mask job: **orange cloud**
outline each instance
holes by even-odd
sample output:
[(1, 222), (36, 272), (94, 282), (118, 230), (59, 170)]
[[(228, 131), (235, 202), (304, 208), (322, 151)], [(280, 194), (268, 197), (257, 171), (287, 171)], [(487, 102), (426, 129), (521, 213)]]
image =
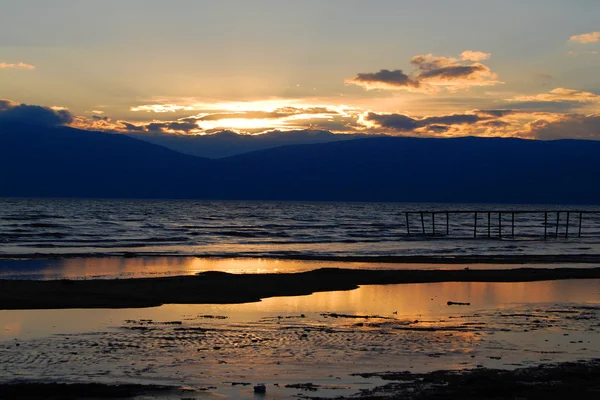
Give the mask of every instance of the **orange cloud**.
[(540, 102), (576, 102), (587, 103), (600, 102), (600, 95), (590, 92), (572, 89), (560, 88), (556, 88), (547, 93), (532, 95), (517, 96), (506, 100), (508, 101), (525, 102), (535, 101)]
[(477, 51), (466, 50), (460, 54), (462, 60), (467, 61), (480, 61), (488, 59), (491, 57), (491, 53), (485, 53)]
[(12, 63), (0, 62), (0, 69), (22, 69), (31, 70), (35, 69), (35, 66), (28, 64), (20, 62), (18, 63)]
[(569, 40), (571, 42), (582, 44), (586, 44), (593, 43), (600, 41), (600, 32), (592, 32), (588, 33), (571, 36)]
[(382, 89), (403, 90), (428, 93), (437, 92), (441, 86), (450, 91), (455, 91), (475, 86), (492, 86), (500, 83), (497, 74), (491, 72), (490, 68), (478, 61), (489, 58), (492, 54), (468, 50), (461, 53), (461, 59), (446, 57), (435, 56), (431, 54), (419, 55), (412, 58), (410, 62), (414, 66), (414, 71), (408, 75), (399, 69), (393, 70), (384, 69), (374, 73), (358, 73), (355, 77), (346, 79), (344, 83), (357, 85), (367, 89)]
[(130, 108), (130, 111), (137, 112), (147, 112), (162, 113), (184, 111), (191, 111), (195, 110), (194, 107), (189, 106), (185, 106), (174, 104), (151, 104), (147, 105), (142, 105)]

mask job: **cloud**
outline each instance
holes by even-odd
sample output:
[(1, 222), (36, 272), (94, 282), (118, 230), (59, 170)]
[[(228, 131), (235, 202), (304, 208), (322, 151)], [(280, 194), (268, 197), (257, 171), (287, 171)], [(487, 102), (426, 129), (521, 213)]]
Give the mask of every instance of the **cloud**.
[(28, 64), (20, 62), (18, 63), (12, 63), (0, 62), (0, 69), (22, 69), (31, 70), (35, 69), (35, 66)]
[(546, 140), (570, 138), (571, 139), (592, 139), (596, 140), (600, 139), (600, 114), (585, 115), (579, 114), (569, 114), (567, 115), (562, 115), (558, 118), (554, 120), (548, 120), (542, 119), (534, 121), (527, 125), (525, 134), (532, 138)]
[(378, 72), (372, 73), (358, 73), (355, 77), (346, 79), (345, 84), (353, 84), (364, 87), (366, 90), (373, 89), (415, 88), (420, 86), (419, 82), (414, 80), (400, 70), (391, 70), (383, 69)]
[(324, 115), (331, 115), (340, 114), (336, 111), (325, 107), (311, 107), (307, 108), (289, 107), (283, 107), (270, 111), (259, 111), (255, 110), (249, 111), (229, 112), (225, 112), (210, 114), (204, 114), (192, 117), (188, 117), (181, 120), (190, 121), (215, 121), (227, 119), (280, 119), (292, 116), (309, 115), (323, 114)]
[(498, 84), (497, 77), (486, 65), (478, 62), (471, 63), (466, 65), (454, 58), (438, 57), (429, 54), (416, 56), (411, 59), (411, 64), (416, 67), (417, 80), (422, 83), (437, 86), (445, 86), (451, 89), (463, 89), (472, 86), (492, 86)]
[(437, 131), (441, 131), (443, 125), (447, 128), (451, 125), (467, 125), (474, 124), (481, 120), (490, 119), (474, 114), (455, 114), (440, 116), (433, 116), (417, 119), (401, 114), (379, 114), (371, 112), (364, 117), (365, 121), (373, 122), (383, 128), (388, 128), (396, 131), (405, 132), (410, 132), (420, 128), (430, 128)]
[(68, 124), (73, 121), (73, 116), (67, 109), (56, 107), (46, 107), (42, 106), (21, 104), (13, 102), (9, 100), (4, 100), (0, 99), (0, 122), (12, 122), (23, 123), (47, 126), (55, 126)]
[(194, 130), (199, 130), (199, 126), (195, 123), (185, 122), (170, 122), (158, 123), (154, 122), (146, 125), (145, 127), (148, 132), (155, 132), (176, 131), (183, 132), (187, 133)]
[(189, 106), (185, 106), (174, 104), (150, 104), (148, 105), (142, 105), (130, 108), (130, 111), (135, 112), (146, 112), (163, 113), (172, 112), (187, 111), (191, 111), (195, 110), (194, 107)]
[(591, 50), (589, 51), (570, 51), (569, 50), (568, 55), (572, 57), (577, 57), (581, 55), (596, 55), (600, 53), (597, 51)]
[(404, 90), (415, 92), (437, 92), (441, 86), (448, 90), (453, 91), (476, 86), (492, 86), (500, 83), (497, 74), (491, 72), (489, 67), (479, 62), (489, 58), (492, 54), (468, 50), (461, 53), (460, 59), (448, 57), (441, 57), (430, 54), (413, 56), (410, 62), (414, 69), (408, 74), (399, 69), (393, 70), (384, 69), (374, 73), (358, 73), (355, 77), (346, 79), (344, 83), (357, 85), (367, 89), (381, 89)]
[(491, 53), (485, 53), (477, 51), (466, 50), (460, 54), (462, 60), (467, 61), (480, 61), (488, 59), (491, 57)]
[(474, 113), (493, 117), (501, 117), (512, 114), (516, 113), (518, 111), (511, 109), (480, 109), (478, 110), (474, 110)]
[(529, 95), (517, 96), (506, 100), (508, 101), (521, 102), (570, 102), (589, 103), (600, 102), (600, 95), (590, 92), (575, 89), (555, 88), (549, 92), (535, 95)]
[(572, 42), (580, 44), (585, 44), (594, 43), (600, 41), (600, 32), (592, 32), (583, 34), (577, 35), (575, 35), (570, 37), (569, 41)]

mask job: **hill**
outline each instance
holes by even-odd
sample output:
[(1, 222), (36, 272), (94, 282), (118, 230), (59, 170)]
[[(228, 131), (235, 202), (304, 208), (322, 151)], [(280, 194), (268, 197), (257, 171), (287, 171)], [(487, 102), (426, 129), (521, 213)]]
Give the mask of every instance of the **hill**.
[(0, 197), (190, 198), (205, 199), (339, 201), (369, 201), (507, 203), (600, 204), (600, 189), (595, 183), (600, 170), (600, 142), (575, 140), (541, 141), (514, 139), (486, 138), (429, 139), (390, 137), (351, 140), (319, 144), (286, 146), (214, 160), (186, 155), (122, 135), (83, 131), (65, 127), (0, 126)]

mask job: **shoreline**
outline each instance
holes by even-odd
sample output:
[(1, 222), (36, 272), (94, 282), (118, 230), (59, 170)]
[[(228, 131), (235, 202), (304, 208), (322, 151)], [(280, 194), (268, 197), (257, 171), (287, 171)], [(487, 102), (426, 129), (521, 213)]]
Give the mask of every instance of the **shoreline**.
[(523, 268), (504, 270), (493, 269), (481, 270), (466, 268), (462, 270), (377, 270), (326, 268), (297, 273), (235, 274), (211, 271), (189, 276), (150, 278), (82, 280), (52, 280), (46, 281), (24, 280), (0, 280), (0, 310), (95, 308), (142, 308), (159, 306), (165, 304), (234, 304), (256, 302), (269, 297), (308, 295), (317, 292), (348, 290), (356, 289), (361, 285), (374, 285), (451, 282), (525, 282), (572, 279), (600, 279), (600, 267), (592, 268)]
[(591, 263), (600, 263), (600, 254), (544, 254), (512, 255), (506, 254), (454, 255), (444, 255), (438, 256), (424, 255), (363, 256), (296, 255), (250, 254), (252, 255), (214, 254), (207, 255), (153, 252), (147, 253), (132, 253), (128, 252), (114, 253), (44, 253), (0, 254), (0, 262), (14, 260), (45, 260), (111, 258), (157, 258), (162, 257), (175, 258), (222, 259), (253, 259), (303, 261), (383, 263), (392, 264), (516, 264), (545, 263), (553, 264), (572, 263), (580, 264)]
[[(481, 368), (461, 370), (440, 370), (427, 373), (395, 372), (371, 373), (353, 373), (356, 378), (378, 378), (388, 383), (369, 389), (362, 389), (352, 396), (336, 396), (335, 399), (377, 399), (408, 398), (416, 400), (435, 399), (479, 399), (492, 397), (496, 398), (561, 399), (572, 397), (579, 399), (594, 399), (600, 388), (600, 359), (547, 364), (510, 370)], [(0, 391), (5, 399), (47, 399), (84, 397), (89, 399), (134, 398), (141, 396), (151, 396), (155, 398), (168, 398), (184, 396), (209, 391), (211, 387), (198, 389), (146, 384), (126, 384), (78, 383), (22, 381), (0, 383)], [(294, 389), (298, 391), (297, 397), (316, 400), (333, 399), (319, 396), (321, 385), (310, 383), (285, 384), (285, 389)], [(231, 382), (232, 386), (236, 385), (249, 386), (245, 390), (250, 396), (252, 383), (241, 382)], [(273, 388), (268, 385), (267, 393)]]

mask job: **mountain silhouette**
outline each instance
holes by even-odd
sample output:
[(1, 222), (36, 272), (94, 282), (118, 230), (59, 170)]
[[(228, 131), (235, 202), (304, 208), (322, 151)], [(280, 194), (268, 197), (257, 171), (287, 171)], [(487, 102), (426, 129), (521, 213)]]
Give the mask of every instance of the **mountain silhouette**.
[(541, 141), (516, 139), (484, 138), (424, 139), (420, 138), (388, 137), (350, 140), (318, 144), (285, 146), (213, 160), (183, 154), (123, 135), (79, 130), (66, 127), (46, 127), (18, 124), (1, 124), (0, 129), (0, 197), (184, 198), (205, 199), (328, 201), (381, 201), (491, 203), (600, 204), (600, 188), (595, 183), (600, 172), (600, 142), (575, 140)]
[(169, 148), (176, 151), (186, 154), (209, 158), (220, 158), (287, 145), (325, 143), (330, 142), (351, 140), (361, 138), (375, 137), (375, 135), (359, 134), (335, 134), (328, 131), (316, 130), (297, 130), (295, 131), (272, 131), (257, 135), (240, 134), (230, 131), (223, 131), (208, 135), (180, 135), (164, 133), (127, 133), (132, 137)]

